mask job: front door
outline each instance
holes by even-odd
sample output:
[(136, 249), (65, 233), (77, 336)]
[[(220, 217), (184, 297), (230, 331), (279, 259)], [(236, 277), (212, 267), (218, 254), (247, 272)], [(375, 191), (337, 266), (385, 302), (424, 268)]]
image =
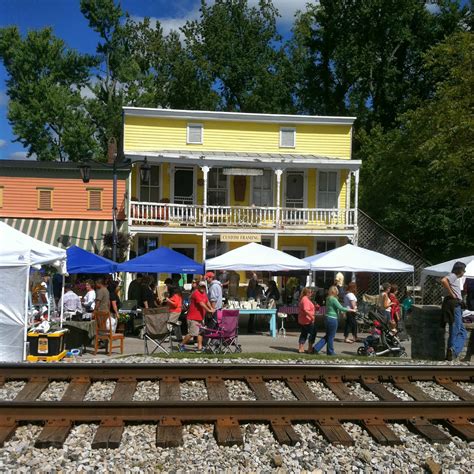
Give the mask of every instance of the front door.
[(190, 205), (194, 204), (194, 172), (193, 168), (186, 167), (184, 168), (175, 168), (174, 175), (174, 203), (179, 204), (185, 204)]
[(304, 208), (304, 198), (305, 188), (304, 171), (287, 171), (286, 176), (286, 192), (285, 207), (292, 208)]

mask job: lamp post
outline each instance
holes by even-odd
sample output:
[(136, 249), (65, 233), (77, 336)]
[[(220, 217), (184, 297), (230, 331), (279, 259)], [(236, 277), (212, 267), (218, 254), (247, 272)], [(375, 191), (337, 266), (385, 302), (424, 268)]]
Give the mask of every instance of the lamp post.
[[(131, 161), (122, 161), (118, 164), (118, 159), (117, 146), (115, 138), (110, 138), (108, 145), (108, 160), (109, 164), (100, 162), (92, 159), (91, 161), (106, 168), (111, 168), (113, 173), (113, 192), (112, 215), (112, 259), (115, 263), (117, 259), (118, 234), (117, 231), (117, 188), (118, 176), (117, 172), (120, 170), (131, 170)], [(148, 183), (150, 179), (151, 167), (148, 163), (146, 156), (140, 167), (140, 171), (141, 179), (144, 184)], [(78, 165), (83, 183), (89, 183), (91, 176), (91, 165), (84, 162)]]

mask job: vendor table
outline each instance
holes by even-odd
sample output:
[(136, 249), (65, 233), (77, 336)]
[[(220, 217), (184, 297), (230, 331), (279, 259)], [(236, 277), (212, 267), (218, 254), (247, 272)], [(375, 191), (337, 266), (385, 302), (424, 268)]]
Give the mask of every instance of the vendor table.
[(88, 346), (95, 337), (96, 333), (96, 323), (95, 319), (90, 321), (64, 321), (63, 326), (64, 328), (68, 328), (70, 331), (66, 337), (66, 345), (67, 349), (76, 348), (79, 346)]
[(270, 331), (271, 337), (276, 338), (276, 318), (277, 308), (271, 309), (239, 309), (239, 314), (258, 315), (270, 315)]

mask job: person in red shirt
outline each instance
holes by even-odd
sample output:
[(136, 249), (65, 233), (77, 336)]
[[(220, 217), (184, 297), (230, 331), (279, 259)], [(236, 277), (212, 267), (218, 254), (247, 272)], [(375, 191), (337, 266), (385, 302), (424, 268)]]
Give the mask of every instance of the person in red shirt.
[(203, 338), (200, 333), (200, 329), (203, 320), (207, 312), (213, 312), (214, 310), (210, 304), (206, 292), (206, 281), (200, 281), (198, 285), (198, 289), (192, 293), (190, 300), (189, 308), (187, 316), (188, 334), (183, 339), (182, 343), (179, 348), (181, 352), (185, 350), (185, 346), (193, 337), (197, 337), (197, 341), (198, 345), (197, 350), (198, 352), (202, 351)]
[(314, 304), (311, 300), (312, 292), (312, 288), (307, 287), (302, 290), (300, 297), (298, 308), (298, 323), (301, 328), (301, 333), (299, 339), (299, 353), (304, 353), (304, 346), (308, 338), (308, 353), (313, 353), (313, 345), (316, 338), (315, 317), (315, 312), (319, 310), (319, 306)]

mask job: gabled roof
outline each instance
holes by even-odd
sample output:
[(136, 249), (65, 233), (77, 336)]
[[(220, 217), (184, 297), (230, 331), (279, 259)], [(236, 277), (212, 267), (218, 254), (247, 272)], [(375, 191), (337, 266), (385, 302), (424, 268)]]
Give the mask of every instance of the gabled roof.
[(352, 125), (357, 117), (322, 116), (304, 115), (274, 114), (231, 112), (191, 110), (132, 107), (123, 107), (123, 112), (125, 117), (129, 116), (193, 120), (211, 120), (245, 122), (252, 122), (275, 123), (290, 125), (293, 124), (308, 124), (315, 125), (319, 124), (326, 125)]

